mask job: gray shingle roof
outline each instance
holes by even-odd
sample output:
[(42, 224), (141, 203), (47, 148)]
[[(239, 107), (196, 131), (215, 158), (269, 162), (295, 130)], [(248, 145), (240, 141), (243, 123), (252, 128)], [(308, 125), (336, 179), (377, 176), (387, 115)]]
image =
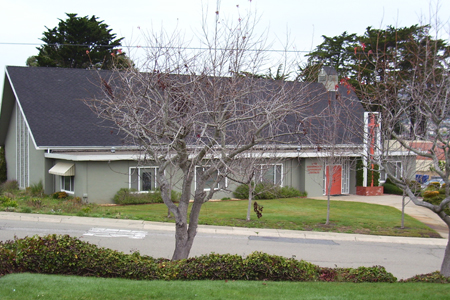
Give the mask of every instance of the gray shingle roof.
[[(82, 100), (89, 99), (102, 93), (100, 86), (100, 76), (106, 79), (113, 74), (108, 71), (99, 71), (79, 69), (24, 67), (16, 67), (8, 66), (7, 71), (11, 85), (23, 110), (35, 141), (38, 147), (95, 147), (124, 146), (124, 136), (119, 133), (111, 122), (98, 118)], [(313, 116), (331, 104), (336, 96), (336, 92), (326, 92), (322, 84), (313, 83), (309, 85), (316, 96), (320, 94), (320, 100), (311, 108), (310, 115)], [(353, 110), (351, 118), (355, 116), (360, 116), (360, 121), (362, 131), (362, 119), (364, 110), (358, 100), (354, 92), (342, 86), (339, 89), (339, 94), (346, 99), (345, 102), (352, 103)], [(321, 122), (313, 120), (306, 129), (310, 133), (301, 139), (301, 143), (308, 144), (320, 144), (321, 134), (319, 129)], [(361, 143), (361, 135), (357, 134), (352, 138), (353, 142)], [(338, 135), (345, 135), (345, 128), (338, 128)], [(335, 117), (343, 120), (350, 117), (343, 114)], [(289, 83), (301, 86), (303, 83)]]
[(103, 78), (112, 75), (107, 71), (93, 71), (81, 69), (15, 67), (10, 66), (6, 68), (13, 89), (23, 110), (36, 143), (38, 147), (50, 147), (60, 146), (64, 147), (77, 146), (93, 147), (102, 146), (121, 146), (123, 137), (117, 131), (111, 128), (112, 124), (98, 118), (82, 100), (101, 93), (101, 89), (97, 85), (99, 81), (99, 73)]

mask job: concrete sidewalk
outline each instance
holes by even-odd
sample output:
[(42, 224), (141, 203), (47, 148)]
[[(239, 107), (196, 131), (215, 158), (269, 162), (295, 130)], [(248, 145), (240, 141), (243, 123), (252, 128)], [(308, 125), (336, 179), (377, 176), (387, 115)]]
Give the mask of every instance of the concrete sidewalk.
[[(408, 202), (405, 208), (405, 213), (410, 216), (422, 222), (440, 234), (444, 238), (448, 239), (449, 235), (449, 230), (445, 222), (440, 219), (439, 216), (428, 209), (420, 206), (415, 205), (407, 196), (404, 202)], [(367, 196), (351, 195), (341, 195), (337, 196), (331, 196), (331, 200), (361, 202), (389, 206), (402, 210), (402, 196), (398, 195)], [(323, 196), (319, 197), (312, 197), (312, 199), (325, 200), (327, 199), (327, 196)]]

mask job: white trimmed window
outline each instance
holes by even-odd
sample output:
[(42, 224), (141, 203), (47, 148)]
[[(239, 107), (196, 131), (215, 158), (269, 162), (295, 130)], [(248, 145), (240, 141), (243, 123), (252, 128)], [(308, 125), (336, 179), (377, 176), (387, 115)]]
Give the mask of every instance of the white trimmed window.
[(129, 188), (135, 190), (139, 192), (147, 192), (152, 191), (158, 188), (157, 181), (157, 175), (158, 167), (131, 167), (129, 175)]
[(276, 185), (283, 186), (283, 180), (282, 176), (283, 172), (283, 165), (281, 164), (263, 164), (259, 165), (256, 165), (255, 170), (255, 180), (257, 183), (260, 182), (270, 183)]
[[(227, 183), (227, 182), (226, 178), (222, 178), (218, 183), (217, 181), (219, 173), (218, 170), (215, 170), (210, 177), (206, 180), (204, 190), (207, 191), (211, 190), (213, 188), (214, 190), (218, 190), (226, 187)], [(195, 185), (197, 189), (197, 182), (198, 182), (197, 178), (199, 178), (203, 173), (203, 172), (207, 170), (209, 166), (201, 167), (203, 166), (196, 166), (195, 181)]]
[(74, 176), (60, 176), (61, 180), (61, 191), (65, 191), (64, 192), (73, 194), (74, 192)]
[[(402, 168), (402, 162), (400, 161), (389, 161), (386, 163), (386, 167), (391, 174), (396, 178), (400, 179), (402, 176), (403, 169)], [(388, 178), (387, 173), (385, 169), (382, 169), (380, 173), (380, 180), (384, 181)]]

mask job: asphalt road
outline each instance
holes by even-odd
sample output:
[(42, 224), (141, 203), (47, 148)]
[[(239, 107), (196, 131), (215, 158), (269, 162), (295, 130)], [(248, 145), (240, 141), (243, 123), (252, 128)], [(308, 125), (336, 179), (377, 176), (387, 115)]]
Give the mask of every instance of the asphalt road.
[[(196, 256), (213, 252), (218, 253), (231, 253), (245, 256), (254, 251), (260, 251), (268, 253), (301, 259), (326, 267), (352, 267), (381, 265), (398, 278), (406, 278), (419, 274), (432, 272), (439, 269), (443, 258), (446, 240), (432, 239), (390, 238), (337, 234), (321, 234), (304, 232), (251, 229), (227, 228), (202, 226), (199, 230), (191, 252), (191, 256)], [(0, 214), (0, 240), (5, 240), (35, 235), (60, 234), (68, 234), (97, 245), (118, 250), (127, 253), (138, 251), (142, 254), (158, 257), (170, 258), (174, 249), (174, 224), (166, 224), (134, 221), (68, 217), (49, 217), (44, 216), (19, 220), (9, 217), (14, 215)]]

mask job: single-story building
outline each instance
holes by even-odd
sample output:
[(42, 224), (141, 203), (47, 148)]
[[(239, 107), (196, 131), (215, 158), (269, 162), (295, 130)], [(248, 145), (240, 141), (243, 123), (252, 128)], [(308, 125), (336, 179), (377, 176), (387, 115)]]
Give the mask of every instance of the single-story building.
[[(7, 66), (0, 112), (0, 145), (5, 148), (8, 180), (17, 180), (21, 189), (42, 182), (46, 194), (62, 191), (91, 203), (112, 203), (114, 195), (121, 188), (132, 188), (140, 192), (157, 188), (156, 173), (157, 167), (148, 162), (144, 164), (138, 147), (127, 143), (124, 135), (114, 128), (114, 124), (98, 118), (82, 100), (101, 93), (97, 84), (98, 72), (109, 72), (77, 69), (23, 67)], [(326, 144), (305, 143), (300, 145), (285, 146), (277, 152), (278, 161), (260, 164), (261, 170), (260, 177), (273, 183), (292, 187), (307, 192), (309, 196), (324, 195), (329, 167), (324, 158), (330, 155)], [(356, 189), (356, 180), (355, 161), (362, 156), (363, 141), (362, 136), (351, 144), (332, 145), (340, 160), (333, 162), (333, 168), (338, 170), (338, 176), (333, 176), (331, 194), (354, 194)], [(338, 96), (343, 97), (352, 105), (353, 115), (360, 116), (362, 132), (364, 110), (354, 92), (337, 82), (337, 75), (325, 68), (319, 75), (319, 82), (310, 83), (323, 92), (323, 98), (319, 105), (325, 105)], [(220, 191), (216, 194), (216, 198), (229, 197), (237, 185), (229, 180), (225, 180), (216, 186)]]

